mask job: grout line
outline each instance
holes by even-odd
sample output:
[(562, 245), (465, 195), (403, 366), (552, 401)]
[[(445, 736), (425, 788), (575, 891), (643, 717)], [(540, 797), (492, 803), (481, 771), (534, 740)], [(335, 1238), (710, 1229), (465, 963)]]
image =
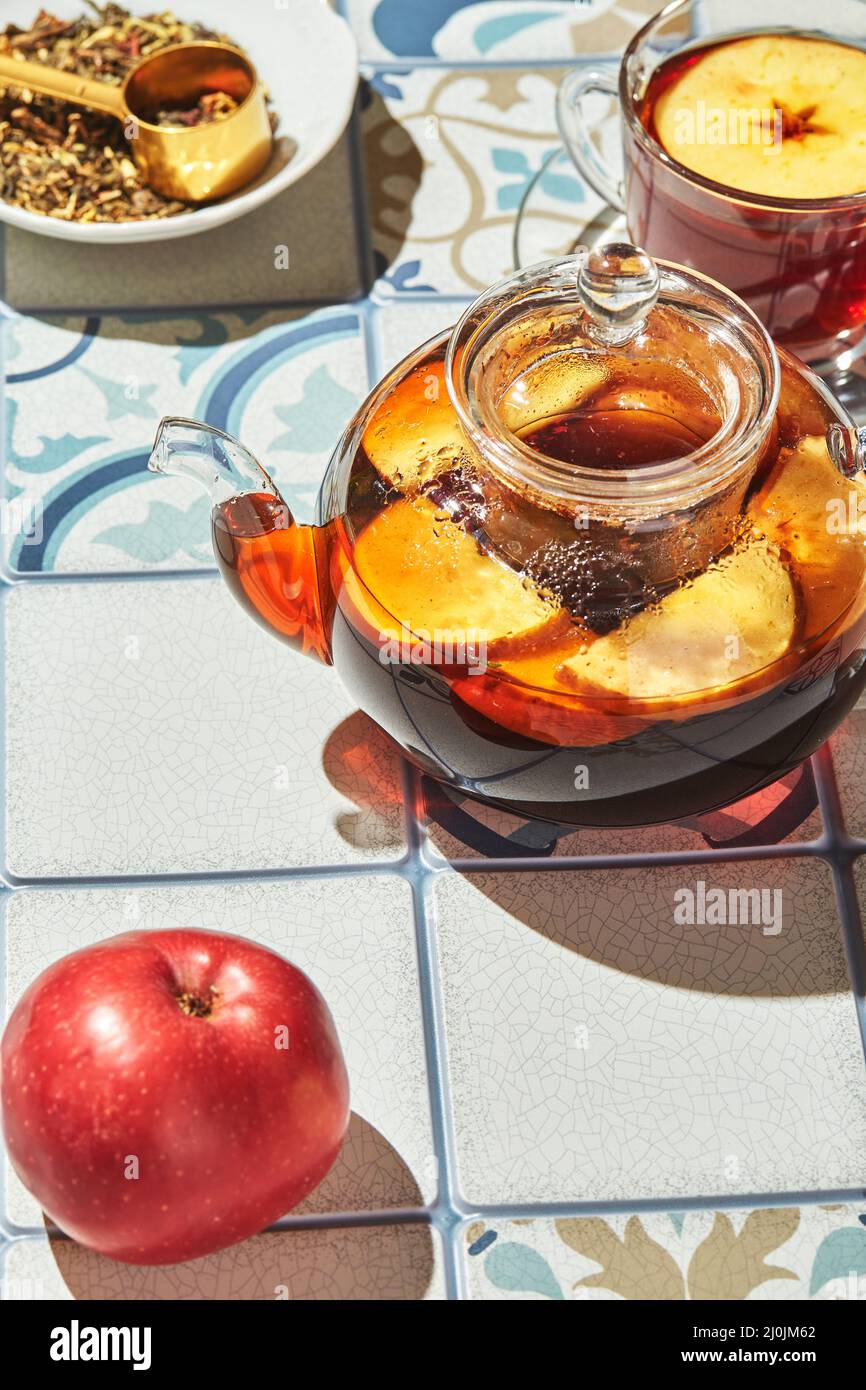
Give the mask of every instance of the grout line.
[(12, 571), (0, 561), (0, 588), (25, 588), (32, 585), (44, 586), (59, 585), (83, 585), (116, 582), (151, 582), (162, 580), (174, 582), (180, 580), (220, 579), (220, 573), (216, 566), (169, 569), (66, 571), (50, 570), (28, 572)]
[[(404, 1225), (434, 1225), (434, 1209), (423, 1207), (409, 1208), (375, 1209), (355, 1211), (315, 1212), (288, 1215), (266, 1227), (262, 1232), (270, 1234), (303, 1230), (323, 1230)], [(49, 1234), (52, 1239), (73, 1240), (60, 1227), (52, 1226), (49, 1233), (45, 1227), (20, 1228), (12, 1239), (21, 1240)]]
[[(361, 296), (366, 297), (375, 279), (375, 263), (365, 162), (363, 152), (361, 89), (360, 82), (356, 91), (347, 134), (349, 149), (349, 177), (353, 206), (353, 218), (356, 236), (356, 256)], [(370, 389), (376, 383), (370, 382)]]
[(241, 882), (283, 882), (297, 879), (372, 876), (397, 876), (411, 879), (411, 870), (405, 857), (396, 860), (323, 865), (192, 871), (169, 871), (145, 874), (115, 875), (84, 875), (74, 878), (59, 876), (35, 878), (14, 875), (4, 867), (0, 881), (0, 892), (12, 893), (52, 891), (161, 887), (175, 887)]
[[(469, 1221), (547, 1220), (677, 1212), (746, 1211), (797, 1207), (808, 1208), (836, 1205), (860, 1208), (866, 1205), (866, 1187), (805, 1191), (753, 1192), (682, 1197), (671, 1196), (636, 1198), (598, 1199), (537, 1203), (462, 1203), (458, 1206), (439, 1203), (424, 1207), (384, 1208), (366, 1210), (290, 1214), (264, 1229), (269, 1232), (397, 1225), (426, 1224), (436, 1229), (445, 1241)], [(46, 1236), (48, 1232), (44, 1226), (22, 1227), (10, 1226), (0, 1245)], [(58, 1228), (51, 1228), (52, 1237), (72, 1239)], [(458, 1255), (454, 1264), (463, 1264)]]
[[(150, 873), (34, 876), (17, 875), (5, 867), (0, 870), (0, 892), (128, 888), (262, 881), (283, 881), (302, 878), (398, 875), (414, 881), (413, 862), (405, 855), (400, 859), (204, 870), (168, 870)], [(431, 879), (454, 871), (468, 876), (484, 874), (582, 872), (682, 866), (697, 864), (717, 865), (742, 862), (771, 862), (791, 859), (820, 860), (832, 868), (836, 861), (831, 850), (815, 841), (815, 846), (742, 847), (738, 849), (671, 852), (660, 854), (605, 856), (455, 860), (438, 863), (425, 859), (423, 849), (419, 849), (419, 866)], [(856, 843), (844, 853), (846, 859), (855, 859), (866, 853), (866, 843)]]
[(826, 743), (813, 758), (813, 766), (824, 822), (838, 843), (838, 851), (831, 862), (840, 926), (859, 1029), (866, 1063), (866, 947), (852, 863), (852, 856), (845, 852), (850, 847), (830, 745)]
[(806, 1192), (749, 1193), (686, 1197), (632, 1198), (567, 1202), (492, 1204), (466, 1204), (459, 1210), (463, 1220), (559, 1219), (574, 1216), (590, 1217), (616, 1215), (700, 1211), (731, 1211), (803, 1206), (845, 1205), (862, 1206), (866, 1200), (866, 1187)]
[(359, 307), (362, 327), (368, 394), (372, 392), (381, 378), (379, 371), (380, 354), (379, 352), (377, 314), (376, 307), (368, 297)]
[(396, 307), (428, 307), (432, 304), (443, 304), (463, 307), (467, 307), (474, 301), (471, 292), (464, 293), (415, 290), (409, 289), (391, 293), (383, 293), (376, 288), (382, 283), (381, 277), (374, 285), (364, 302), (369, 302), (370, 306), (378, 310)]
[(448, 1300), (466, 1299), (466, 1272), (451, 1235), (458, 1218), (456, 1145), (448, 1074), (441, 983), (437, 966), (435, 920), (431, 900), (431, 877), (421, 854), (424, 830), (418, 811), (422, 803), (418, 772), (404, 760), (402, 767), (409, 865), (411, 869), (419, 990), (426, 1065), (426, 1080), (437, 1174), (438, 1199), (436, 1224), (443, 1238), (442, 1247)]
[(834, 865), (833, 874), (843, 943), (864, 1054), (864, 1063), (866, 1063), (866, 948), (861, 927), (857, 892), (850, 864)]
[(415, 70), (452, 70), (485, 73), (505, 72), (517, 70), (531, 74), (538, 70), (546, 71), (607, 65), (615, 72), (621, 64), (622, 50), (616, 52), (576, 53), (553, 57), (527, 57), (490, 59), (463, 57), (442, 58), (434, 55), (396, 56), (389, 58), (360, 58), (361, 76), (368, 79), (380, 75), (404, 76)]
[(276, 302), (270, 299), (262, 299), (239, 302), (216, 301), (180, 307), (176, 304), (153, 302), (145, 306), (124, 304), (101, 306), (95, 311), (92, 305), (72, 303), (64, 306), (53, 305), (45, 306), (36, 305), (8, 306), (10, 318), (37, 318), (55, 326), (52, 321), (66, 319), (85, 319), (93, 315), (99, 319), (123, 317), (145, 323), (151, 320), (187, 318), (220, 314), (242, 314), (255, 312), (261, 315), (311, 311), (344, 305), (352, 308), (363, 295), (359, 293), (355, 295), (297, 297)]
[(857, 850), (858, 841), (848, 836), (829, 743), (825, 743), (811, 758), (814, 778), (819, 800), (819, 807), (825, 830), (831, 859), (850, 855)]
[[(767, 861), (789, 859), (823, 859), (832, 863), (832, 848), (822, 839), (810, 842), (796, 842), (762, 846), (733, 846), (726, 848), (698, 850), (683, 849), (670, 851), (578, 856), (572, 855), (533, 857), (452, 859), (443, 866), (464, 874), (484, 873), (589, 871), (593, 870)], [(850, 853), (852, 857), (866, 852), (866, 844), (851, 846)]]
[(329, 1229), (333, 1228), (420, 1224), (436, 1227), (439, 1209), (436, 1203), (428, 1206), (384, 1208), (302, 1214), (297, 1216), (291, 1213), (266, 1228), (270, 1232), (297, 1229)]

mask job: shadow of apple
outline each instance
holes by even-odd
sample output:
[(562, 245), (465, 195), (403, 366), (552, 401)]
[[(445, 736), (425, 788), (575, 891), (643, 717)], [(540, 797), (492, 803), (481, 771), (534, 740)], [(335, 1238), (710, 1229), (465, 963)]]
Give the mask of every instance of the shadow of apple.
[[(426, 1223), (392, 1223), (359, 1227), (344, 1226), (309, 1229), (269, 1230), (213, 1255), (171, 1266), (136, 1266), (115, 1261), (88, 1250), (61, 1233), (46, 1220), (51, 1252), (58, 1272), (73, 1298), (81, 1300), (419, 1300), (431, 1289), (434, 1275), (433, 1235)], [(299, 1216), (350, 1211), (391, 1210), (423, 1206), (423, 1198), (415, 1178), (397, 1152), (375, 1128), (353, 1112), (343, 1150), (327, 1178), (292, 1215)]]

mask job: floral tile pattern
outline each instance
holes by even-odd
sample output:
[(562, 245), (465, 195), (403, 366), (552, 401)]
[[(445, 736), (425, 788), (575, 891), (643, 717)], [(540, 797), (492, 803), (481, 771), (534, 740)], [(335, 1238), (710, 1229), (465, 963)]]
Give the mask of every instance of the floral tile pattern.
[(234, 1247), (190, 1263), (161, 1268), (129, 1266), (96, 1255), (70, 1241), (58, 1238), (20, 1240), (7, 1249), (2, 1275), (5, 1298), (125, 1300), (236, 1300), (307, 1301), (436, 1300), (445, 1297), (439, 1240), (428, 1225), (398, 1225), (266, 1232)]
[[(167, 413), (199, 418), (239, 436), (264, 461), (300, 520), (312, 520), (320, 480), (336, 438), (368, 389), (361, 320), (357, 310), (347, 306), (309, 312), (263, 314), (257, 311), (167, 318), (139, 315), (52, 321), (22, 316), (5, 321), (5, 498), (27, 499), (42, 512), (38, 530), (8, 536), (6, 564), (15, 572), (131, 570), (212, 565), (208, 500), (198, 487), (184, 479), (156, 479), (145, 467), (159, 419)], [(47, 416), (44, 404), (49, 393), (53, 408)]]
[(377, 296), (422, 293), (472, 294), (512, 272), (515, 215), (536, 178), (522, 221), (520, 260), (526, 265), (570, 250), (602, 208), (597, 196), (584, 186), (565, 154), (557, 155), (560, 142), (554, 119), (554, 95), (562, 74), (559, 70), (463, 70), (434, 67), (376, 74), (369, 82), (363, 125), (372, 239), (378, 276)]
[(354, 707), (333, 671), (283, 646), (251, 622), (218, 578), (19, 585), (6, 595), (6, 868), (22, 878), (286, 867), (400, 858), (405, 843), (398, 763), (384, 736)]
[[(838, 928), (828, 867), (818, 862), (789, 859), (748, 864), (681, 865), (604, 871), (444, 874), (436, 879), (435, 900), (461, 1188), (470, 1203), (599, 1201), (766, 1192), (840, 1190), (862, 1185), (866, 1119), (862, 1045)], [(729, 893), (759, 885), (778, 912), (742, 924), (732, 910), (726, 924), (681, 924), (682, 891)]]
[[(422, 1028), (418, 1012), (411, 899), (408, 885), (393, 877), (305, 879), (291, 883), (265, 882), (122, 889), (35, 891), (14, 895), (6, 910), (6, 1009), (9, 1014), (28, 983), (54, 960), (121, 931), (194, 926), (246, 935), (285, 955), (308, 974), (327, 999), (344, 1046), (353, 1112), (348, 1139), (332, 1172), (298, 1210), (302, 1213), (420, 1207), (435, 1197), (436, 1175), (428, 1112)], [(5, 1203), (6, 1220), (12, 1228), (41, 1229), (40, 1208), (9, 1170)]]
[(746, 1211), (653, 1212), (624, 1216), (571, 1218), (554, 1221), (471, 1222), (464, 1231), (466, 1264), (472, 1297), (490, 1300), (533, 1299), (594, 1301), (615, 1299), (722, 1300), (866, 1300), (866, 1194), (862, 1204), (768, 1208)]
[(412, 5), (403, 0), (344, 0), (344, 7), (360, 44), (362, 60), (386, 60), (391, 58), (530, 62), (536, 59), (611, 53), (620, 50), (658, 7), (654, 0), (426, 0)]

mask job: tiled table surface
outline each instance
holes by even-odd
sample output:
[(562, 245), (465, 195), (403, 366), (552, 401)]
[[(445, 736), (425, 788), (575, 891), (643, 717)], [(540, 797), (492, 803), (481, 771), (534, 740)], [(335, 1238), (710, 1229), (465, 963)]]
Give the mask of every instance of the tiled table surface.
[[(399, 761), (329, 672), (278, 647), (237, 609), (212, 571), (205, 499), (183, 481), (150, 478), (143, 465), (160, 414), (197, 415), (240, 435), (266, 461), (300, 518), (310, 518), (321, 471), (344, 422), (385, 368), (450, 321), (476, 289), (511, 269), (515, 209), (557, 141), (551, 103), (562, 64), (615, 53), (655, 4), (513, 0), (407, 5), (397, 0), (345, 0), (366, 68), (360, 108), (323, 208), (342, 206), (371, 291), (335, 304), (96, 315), (105, 298), (78, 263), (71, 315), (9, 318), (4, 325), (6, 502), (45, 507), (41, 539), (6, 532), (2, 590), (5, 666), (3, 906), (7, 1011), (41, 968), (69, 950), (133, 926), (192, 924), (250, 933), (308, 970), (333, 1007), (349, 1065), (354, 1112), (347, 1146), (328, 1181), (276, 1229), (223, 1254), (168, 1270), (136, 1270), (95, 1257), (43, 1227), (40, 1210), (10, 1172), (4, 1184), (5, 1296), (145, 1298), (846, 1298), (866, 1296), (866, 956), (857, 903), (866, 893), (866, 707), (857, 710), (813, 771), (703, 821), (631, 832), (558, 832), (450, 802)], [(563, 158), (535, 182), (521, 228), (524, 262), (562, 252), (603, 223), (600, 206)], [(673, 894), (696, 882), (781, 889), (785, 910), (779, 935), (743, 927), (674, 927)], [(317, 241), (305, 219), (303, 296), (333, 297), (334, 239)], [(223, 304), (238, 298), (214, 264)], [(27, 249), (6, 247), (21, 272)]]

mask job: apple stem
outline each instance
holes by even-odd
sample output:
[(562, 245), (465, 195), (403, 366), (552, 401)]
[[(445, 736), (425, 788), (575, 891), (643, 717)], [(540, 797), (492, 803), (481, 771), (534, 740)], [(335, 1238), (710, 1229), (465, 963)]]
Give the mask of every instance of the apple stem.
[(211, 1015), (219, 993), (214, 986), (210, 986), (207, 998), (187, 990), (176, 996), (180, 1008), (188, 1017), (205, 1018)]

